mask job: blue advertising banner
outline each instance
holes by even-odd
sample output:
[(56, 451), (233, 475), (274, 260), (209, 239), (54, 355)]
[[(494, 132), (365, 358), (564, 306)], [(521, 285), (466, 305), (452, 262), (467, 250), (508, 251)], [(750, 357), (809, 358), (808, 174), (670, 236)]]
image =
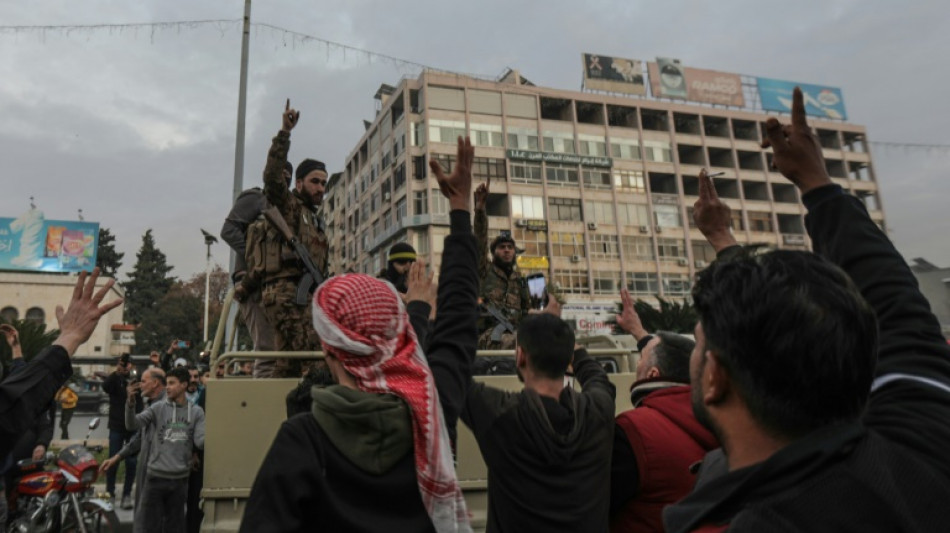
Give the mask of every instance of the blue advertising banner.
[(789, 113), (791, 109), (793, 88), (798, 85), (803, 92), (806, 114), (817, 117), (843, 120), (847, 119), (841, 91), (837, 88), (821, 86), (764, 78), (756, 78), (762, 109)]
[(95, 267), (98, 242), (99, 224), (94, 222), (46, 220), (42, 212), (34, 208), (16, 218), (0, 218), (0, 270), (10, 270), (52, 272), (76, 272), (84, 270), (90, 270)]

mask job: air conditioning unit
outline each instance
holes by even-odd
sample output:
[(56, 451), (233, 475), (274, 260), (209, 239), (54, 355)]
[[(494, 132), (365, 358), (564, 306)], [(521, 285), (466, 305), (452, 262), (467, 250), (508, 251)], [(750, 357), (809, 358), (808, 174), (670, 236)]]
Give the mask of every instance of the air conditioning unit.
[(580, 255), (572, 255), (570, 259), (572, 261), (570, 262), (576, 263), (580, 262), (582, 258), (581, 257)]
[(527, 219), (516, 219), (515, 222), (515, 226), (518, 227), (526, 227), (528, 224)]
[(688, 266), (688, 260), (685, 258), (679, 258), (677, 262), (678, 265), (681, 266)]
[(649, 226), (643, 225), (639, 227), (639, 231), (642, 233), (647, 234), (649, 233)]
[(383, 200), (385, 201), (389, 201), (391, 196), (389, 192), (384, 192), (383, 195)]
[(709, 265), (708, 264), (705, 260), (696, 260), (694, 263), (696, 268), (705, 268)]
[(662, 233), (662, 227), (658, 226), (654, 226), (656, 227), (654, 228), (656, 233)]
[(594, 222), (589, 222), (587, 225), (588, 230), (594, 231), (597, 230), (597, 224)]

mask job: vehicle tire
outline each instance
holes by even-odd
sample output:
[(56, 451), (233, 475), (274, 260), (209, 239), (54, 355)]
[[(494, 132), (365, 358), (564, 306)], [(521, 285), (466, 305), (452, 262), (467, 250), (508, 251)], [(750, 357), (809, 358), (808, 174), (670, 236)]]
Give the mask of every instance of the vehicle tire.
[[(120, 529), (120, 522), (114, 510), (107, 510), (94, 503), (86, 501), (81, 503), (83, 513), (82, 518), (85, 528), (88, 533), (117, 533)], [(75, 514), (69, 506), (69, 512), (65, 516), (62, 533), (77, 533), (81, 530), (75, 522)]]
[(108, 416), (110, 411), (110, 403), (108, 402), (103, 402), (99, 404), (98, 409), (98, 414), (102, 416)]

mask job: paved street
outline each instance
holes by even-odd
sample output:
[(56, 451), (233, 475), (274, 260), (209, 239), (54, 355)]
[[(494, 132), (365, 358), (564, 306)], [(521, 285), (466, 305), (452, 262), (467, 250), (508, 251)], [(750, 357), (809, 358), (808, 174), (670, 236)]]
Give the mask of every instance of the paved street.
[[(88, 424), (94, 417), (99, 416), (100, 420), (100, 424), (98, 428), (91, 433), (90, 440), (101, 441), (107, 446), (109, 433), (107, 428), (108, 424), (108, 416), (103, 416), (95, 415), (91, 413), (78, 413), (74, 412), (74, 414), (69, 425), (68, 433), (71, 440), (75, 440), (81, 443), (88, 430)], [(61, 436), (60, 424), (61, 414), (58, 409), (54, 430), (54, 447)]]

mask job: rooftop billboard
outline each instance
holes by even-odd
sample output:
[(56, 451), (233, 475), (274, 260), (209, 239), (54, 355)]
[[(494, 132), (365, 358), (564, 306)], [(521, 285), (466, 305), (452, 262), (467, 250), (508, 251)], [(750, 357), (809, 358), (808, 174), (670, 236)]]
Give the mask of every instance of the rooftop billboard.
[(843, 120), (847, 119), (841, 91), (837, 88), (765, 78), (756, 78), (762, 109), (790, 113), (791, 109), (793, 88), (797, 86), (801, 88), (803, 92), (806, 114), (817, 117)]
[(584, 84), (587, 88), (628, 94), (645, 95), (646, 91), (644, 82), (642, 61), (636, 60), (584, 53), (582, 57), (584, 65)]
[(11, 270), (45, 272), (75, 272), (92, 269), (96, 264), (99, 224), (95, 222), (46, 220), (41, 210), (33, 208), (16, 218), (0, 218), (0, 270)]
[(736, 74), (688, 67), (684, 67), (678, 59), (664, 58), (657, 57), (657, 63), (648, 63), (648, 69), (652, 94), (657, 97), (678, 98), (698, 102), (741, 107), (745, 106), (740, 75)]

